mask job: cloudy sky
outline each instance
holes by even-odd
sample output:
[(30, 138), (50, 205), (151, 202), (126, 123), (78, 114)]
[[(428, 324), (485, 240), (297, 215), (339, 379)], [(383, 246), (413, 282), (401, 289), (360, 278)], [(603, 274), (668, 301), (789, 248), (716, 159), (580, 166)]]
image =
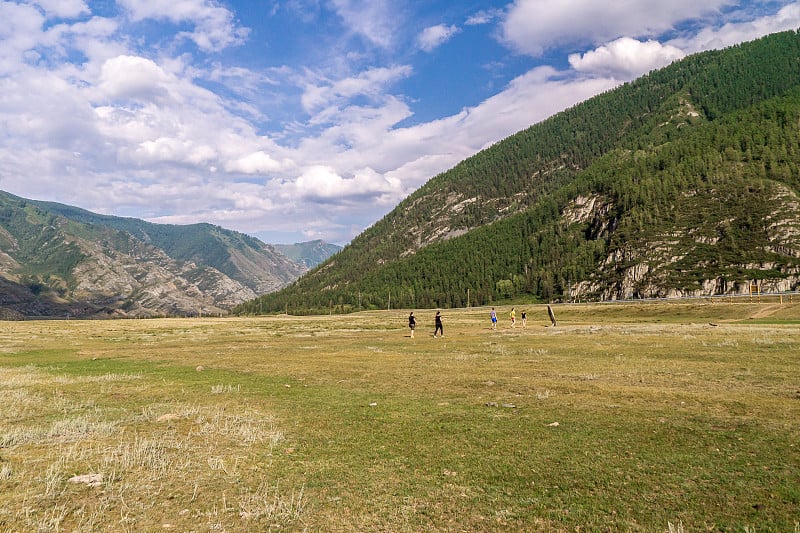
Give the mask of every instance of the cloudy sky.
[(271, 243), (290, 243), (320, 238), (343, 245), (376, 221), (427, 180), (483, 148), (584, 99), (690, 54), (800, 27), (800, 2), (709, 0), (237, 0), (0, 0), (0, 190), (33, 199), (56, 201), (102, 213), (168, 223), (209, 222), (253, 235)]

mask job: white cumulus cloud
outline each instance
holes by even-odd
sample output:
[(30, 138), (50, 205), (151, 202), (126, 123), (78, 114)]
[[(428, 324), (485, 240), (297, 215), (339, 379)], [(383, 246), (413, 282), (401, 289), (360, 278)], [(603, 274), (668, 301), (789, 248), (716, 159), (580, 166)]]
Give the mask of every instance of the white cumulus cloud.
[(430, 52), (441, 45), (446, 42), (460, 31), (455, 25), (441, 24), (425, 28), (417, 37), (417, 42), (420, 49), (426, 52)]
[(713, 49), (720, 49), (738, 43), (755, 39), (776, 32), (799, 29), (800, 25), (800, 2), (793, 2), (780, 9), (776, 14), (742, 22), (731, 22), (718, 27), (708, 27), (689, 37), (683, 37), (672, 40), (667, 43), (682, 49), (688, 53), (693, 53)]
[(636, 0), (601, 2), (594, 0), (515, 0), (508, 10), (501, 29), (504, 41), (516, 51), (534, 56), (542, 55), (546, 50), (565, 45), (600, 44), (625, 36), (641, 38), (655, 35), (673, 28), (676, 23), (701, 17), (716, 12), (722, 7), (735, 4), (734, 0), (672, 0), (668, 1)]
[(487, 24), (494, 21), (497, 17), (501, 16), (502, 11), (498, 9), (494, 9), (492, 10), (482, 10), (474, 14), (467, 18), (465, 22), (466, 25), (471, 26)]
[(128, 10), (132, 19), (138, 21), (148, 19), (168, 21), (175, 24), (182, 24), (186, 23), (194, 25), (194, 31), (185, 31), (177, 33), (177, 37), (191, 40), (201, 49), (206, 51), (219, 50), (232, 45), (241, 44), (249, 33), (249, 29), (236, 25), (232, 11), (211, 0), (118, 0), (119, 4)]
[(400, 15), (395, 7), (396, 3), (390, 0), (332, 0), (333, 7), (350, 31), (365, 38), (370, 42), (384, 48), (389, 48), (395, 41), (395, 31)]
[(398, 182), (387, 178), (368, 167), (360, 169), (353, 173), (351, 177), (343, 177), (332, 167), (321, 165), (317, 165), (307, 168), (294, 182), (293, 187), (297, 194), (302, 197), (324, 203), (337, 200), (342, 201), (362, 198), (368, 198), (383, 194), (390, 194), (398, 188)]
[(162, 68), (153, 61), (143, 57), (123, 55), (105, 61), (101, 69), (98, 88), (102, 95), (109, 98), (125, 98), (143, 100), (150, 100), (166, 93), (170, 77)]
[(279, 171), (287, 166), (291, 166), (291, 163), (287, 161), (281, 162), (277, 161), (264, 151), (260, 150), (228, 162), (225, 166), (226, 172), (236, 172), (246, 174), (266, 174)]
[(82, 0), (36, 0), (36, 2), (46, 13), (49, 17), (66, 18), (74, 18), (84, 14), (89, 13), (89, 9), (86, 3)]
[(0, 2), (0, 18), (3, 22), (0, 26), (0, 75), (7, 74), (19, 69), (27, 56), (31, 57), (35, 48), (41, 44), (44, 37), (42, 26), (44, 22), (44, 17), (35, 7), (7, 2)]
[(306, 84), (301, 100), (305, 110), (311, 112), (327, 107), (338, 101), (348, 100), (357, 96), (382, 97), (385, 93), (386, 88), (391, 84), (410, 75), (411, 67), (407, 65), (397, 65), (399, 66), (370, 68), (356, 75), (336, 80), (326, 80), (314, 79)]
[(664, 45), (656, 41), (651, 40), (643, 42), (627, 37), (623, 37), (584, 54), (571, 54), (568, 59), (571, 66), (577, 71), (604, 76), (609, 76), (621, 80), (629, 80), (655, 69), (663, 67), (686, 56), (683, 52), (674, 46)]

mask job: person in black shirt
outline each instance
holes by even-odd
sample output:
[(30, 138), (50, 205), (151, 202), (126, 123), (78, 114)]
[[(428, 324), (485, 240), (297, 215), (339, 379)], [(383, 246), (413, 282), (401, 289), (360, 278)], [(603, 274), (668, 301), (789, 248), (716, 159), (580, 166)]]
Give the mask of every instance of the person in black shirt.
[(435, 326), (434, 339), (437, 335), (437, 333), (441, 333), (441, 337), (443, 337), (443, 326), (440, 312), (438, 311), (437, 310), (435, 317)]
[(414, 339), (414, 334), (416, 322), (413, 312), (411, 312), (408, 319), (408, 324), (411, 332), (410, 337)]

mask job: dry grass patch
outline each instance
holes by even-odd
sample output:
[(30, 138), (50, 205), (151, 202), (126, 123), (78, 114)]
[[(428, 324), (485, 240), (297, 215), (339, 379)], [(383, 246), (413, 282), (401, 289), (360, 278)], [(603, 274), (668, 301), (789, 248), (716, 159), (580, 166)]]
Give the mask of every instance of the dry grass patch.
[[(80, 395), (89, 385), (100, 389), (146, 379), (142, 375), (104, 374), (97, 376), (69, 376), (27, 366), (1, 369), (0, 398), (17, 400), (1, 402), (0, 479), (2, 486), (0, 521), (2, 531), (148, 531), (165, 529), (247, 531), (254, 527), (264, 529), (300, 523), (306, 502), (301, 488), (284, 490), (269, 474), (269, 459), (284, 437), (272, 415), (242, 404), (224, 405), (206, 402), (201, 396), (193, 403), (147, 403), (146, 391), (164, 385), (155, 383), (145, 386), (143, 395), (108, 404), (101, 394), (90, 403)], [(15, 407), (20, 400), (33, 406), (20, 417)], [(59, 402), (50, 402), (46, 391), (57, 385)]]
[[(434, 310), (415, 310), (419, 325), (414, 340), (407, 335), (407, 310), (360, 313), (343, 317), (284, 317), (9, 324), (0, 334), (14, 348), (0, 353), (0, 434), (9, 436), (0, 449), (0, 530), (137, 531), (554, 531), (792, 531), (797, 529), (800, 420), (800, 307), (783, 307), (753, 321), (758, 305), (718, 304), (554, 306), (559, 326), (550, 328), (545, 306), (528, 306), (528, 328), (490, 330), (489, 309), (444, 310), (445, 339), (432, 339)], [(21, 405), (19, 416), (6, 405)], [(500, 317), (510, 310), (497, 305)]]

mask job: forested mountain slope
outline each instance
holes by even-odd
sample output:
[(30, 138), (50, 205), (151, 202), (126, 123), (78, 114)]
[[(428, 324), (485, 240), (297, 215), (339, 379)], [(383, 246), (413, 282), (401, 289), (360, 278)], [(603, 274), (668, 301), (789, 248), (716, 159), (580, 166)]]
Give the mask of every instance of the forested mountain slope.
[(484, 304), (518, 296), (544, 301), (579, 297), (600, 299), (736, 292), (756, 282), (777, 290), (796, 288), (800, 261), (800, 219), (798, 213), (800, 101), (800, 37), (797, 32), (785, 32), (723, 50), (695, 55), (568, 109), (485, 150), (431, 180), (337, 254), (286, 289), (238, 307), (237, 312), (338, 310), (347, 311), (361, 307), (386, 307), (389, 294), (395, 307), (442, 307)]
[(30, 203), (48, 212), (60, 215), (77, 222), (94, 226), (105, 226), (125, 232), (145, 243), (150, 244), (162, 250), (172, 259), (183, 262), (189, 262), (214, 268), (259, 294), (275, 291), (296, 279), (306, 270), (305, 266), (289, 259), (272, 246), (250, 236), (206, 223), (185, 225), (157, 224), (139, 219), (96, 214), (82, 209), (57, 203), (29, 200)]
[(299, 276), (307, 268), (288, 259), (257, 239), (207, 224), (180, 226), (152, 224), (139, 220), (99, 215), (65, 205), (27, 200), (0, 191), (0, 319), (30, 316), (65, 316), (90, 317), (219, 314), (264, 292), (277, 289)]

